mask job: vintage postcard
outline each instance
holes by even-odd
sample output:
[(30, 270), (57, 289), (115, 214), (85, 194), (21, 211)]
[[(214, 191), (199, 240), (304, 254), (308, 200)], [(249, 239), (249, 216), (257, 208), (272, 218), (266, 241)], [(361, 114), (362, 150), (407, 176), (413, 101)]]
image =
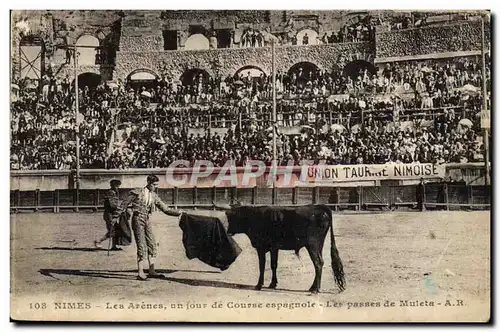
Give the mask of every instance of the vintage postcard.
[(490, 121), (492, 24), (489, 11), (204, 10), (12, 10), (11, 18), (10, 137), (11, 320), (20, 321), (167, 322), (489, 322), (491, 313), (491, 140)]

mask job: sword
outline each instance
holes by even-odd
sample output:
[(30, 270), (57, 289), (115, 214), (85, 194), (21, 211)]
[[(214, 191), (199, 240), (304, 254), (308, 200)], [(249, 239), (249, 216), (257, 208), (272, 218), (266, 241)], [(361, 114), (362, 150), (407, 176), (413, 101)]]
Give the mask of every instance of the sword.
[(112, 223), (112, 227), (109, 236), (110, 234), (108, 245), (107, 256), (109, 256), (111, 247), (112, 238), (114, 237), (115, 233), (115, 229), (114, 229), (116, 225), (113, 221)]

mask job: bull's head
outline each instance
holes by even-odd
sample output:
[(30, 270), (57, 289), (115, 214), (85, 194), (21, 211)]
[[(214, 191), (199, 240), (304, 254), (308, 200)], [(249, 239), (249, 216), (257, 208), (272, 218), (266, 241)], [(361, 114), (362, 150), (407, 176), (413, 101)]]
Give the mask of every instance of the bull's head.
[(227, 231), (229, 235), (232, 235), (240, 233), (247, 233), (250, 225), (250, 219), (251, 219), (249, 214), (248, 207), (239, 206), (237, 207), (233, 207), (229, 210), (226, 211), (226, 214), (229, 226)]

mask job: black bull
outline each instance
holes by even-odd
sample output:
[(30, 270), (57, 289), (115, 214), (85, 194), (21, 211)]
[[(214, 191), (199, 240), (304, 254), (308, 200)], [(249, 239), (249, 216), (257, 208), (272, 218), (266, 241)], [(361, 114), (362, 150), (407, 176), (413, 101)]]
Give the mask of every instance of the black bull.
[(260, 274), (256, 289), (261, 290), (264, 281), (265, 261), (266, 252), (270, 251), (271, 258), (272, 280), (268, 288), (277, 288), (277, 278), (276, 271), (278, 263), (278, 250), (294, 250), (297, 254), (302, 247), (306, 247), (315, 268), (315, 278), (309, 292), (319, 292), (321, 285), (322, 270), (324, 263), (322, 252), (328, 229), (331, 233), (331, 264), (335, 281), (341, 291), (345, 290), (345, 282), (342, 262), (336, 247), (332, 223), (332, 214), (329, 207), (322, 205), (312, 205), (296, 207), (266, 207), (234, 206), (226, 212), (229, 225), (228, 234), (245, 233), (258, 253)]

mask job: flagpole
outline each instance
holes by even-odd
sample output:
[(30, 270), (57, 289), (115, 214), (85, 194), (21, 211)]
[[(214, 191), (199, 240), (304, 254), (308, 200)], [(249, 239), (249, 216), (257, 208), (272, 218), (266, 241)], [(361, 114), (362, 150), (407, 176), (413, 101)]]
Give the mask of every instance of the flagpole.
[(275, 186), (276, 174), (277, 162), (276, 139), (276, 124), (277, 126), (276, 119), (276, 85), (275, 54), (275, 41), (276, 40), (272, 39), (272, 45), (271, 43), (272, 51), (272, 100), (273, 98), (272, 109), (273, 113), (272, 114), (273, 139), (273, 159), (272, 163), (273, 189)]
[[(483, 14), (481, 17), (481, 44), (482, 76), (482, 80), (483, 84), (482, 88), (483, 98), (483, 108), (482, 112), (487, 113), (487, 109), (488, 105), (487, 100), (486, 75), (486, 66), (485, 55), (486, 51), (485, 38), (485, 25), (484, 20), (485, 18)], [(483, 130), (483, 143), (485, 151), (485, 185), (488, 185), (489, 181), (488, 179), (489, 173), (489, 147), (488, 128), (484, 127)]]
[[(74, 53), (74, 65), (75, 87), (75, 120), (76, 132), (75, 130), (76, 138), (76, 179), (75, 184), (78, 192), (80, 185), (80, 143), (79, 120), (78, 116), (79, 110), (79, 98), (78, 75), (78, 52), (76, 46), (73, 47)], [(78, 204), (78, 194), (77, 196), (77, 206)]]

